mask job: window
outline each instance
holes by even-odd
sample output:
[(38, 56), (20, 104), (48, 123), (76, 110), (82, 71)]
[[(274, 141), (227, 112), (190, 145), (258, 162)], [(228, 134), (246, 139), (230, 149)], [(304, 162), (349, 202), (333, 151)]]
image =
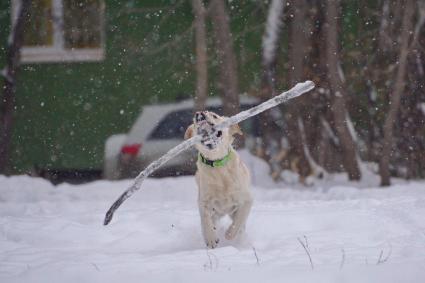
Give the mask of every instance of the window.
[(184, 134), (187, 127), (192, 123), (193, 115), (193, 110), (182, 110), (180, 111), (172, 112), (165, 117), (158, 125), (152, 133), (149, 139), (183, 139)]
[[(104, 0), (33, 0), (31, 6), (30, 13), (24, 36), (24, 45), (21, 50), (21, 59), (23, 63), (40, 62), (58, 62), (81, 61), (98, 61), (104, 58)], [(12, 23), (16, 18), (19, 10), (20, 0), (12, 0)]]
[[(164, 139), (183, 139), (185, 132), (187, 128), (193, 121), (194, 109), (184, 109), (186, 110), (181, 110), (170, 113), (161, 120), (153, 131), (149, 138), (151, 140)], [(259, 136), (259, 121), (257, 117), (252, 118), (244, 121), (239, 125), (243, 128), (242, 129), (247, 135), (251, 135), (257, 137)], [(208, 110), (216, 113), (222, 115), (223, 110), (222, 107), (208, 107)], [(247, 110), (255, 105), (244, 105), (244, 104), (240, 106), (241, 110)]]

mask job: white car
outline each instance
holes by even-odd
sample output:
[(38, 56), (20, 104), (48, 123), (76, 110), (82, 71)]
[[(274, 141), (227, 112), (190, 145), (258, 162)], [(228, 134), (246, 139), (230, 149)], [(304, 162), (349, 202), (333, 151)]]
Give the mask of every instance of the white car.
[[(192, 99), (188, 99), (175, 103), (144, 106), (141, 114), (133, 125), (130, 131), (126, 134), (119, 134), (109, 137), (106, 142), (105, 147), (104, 167), (103, 176), (108, 179), (117, 179), (133, 177), (152, 162), (165, 154), (168, 150), (181, 143), (186, 129), (192, 122), (194, 111), (194, 103)], [(197, 157), (194, 149), (182, 153), (162, 166), (154, 175), (158, 176), (192, 174), (195, 172), (195, 161)], [(245, 143), (246, 147), (251, 147), (255, 142), (255, 137), (259, 136), (258, 118), (254, 117), (244, 121), (241, 125), (244, 133)], [(221, 99), (217, 98), (209, 98), (206, 104), (208, 110), (222, 114)], [(258, 99), (247, 97), (241, 97), (240, 102), (241, 110), (245, 110), (258, 104)]]

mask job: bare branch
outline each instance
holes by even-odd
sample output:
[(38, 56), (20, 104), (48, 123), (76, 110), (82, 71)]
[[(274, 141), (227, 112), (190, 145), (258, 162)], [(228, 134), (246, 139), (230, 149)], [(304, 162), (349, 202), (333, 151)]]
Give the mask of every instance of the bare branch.
[(209, 249), (206, 249), (206, 253), (208, 258), (208, 263), (205, 263), (203, 266), (205, 271), (207, 269), (212, 270), (212, 261), (211, 256), (208, 250)]
[(305, 240), (305, 242), (307, 249), (309, 249), (308, 240), (306, 236), (307, 235), (303, 235), (303, 236)]
[(94, 263), (91, 263), (95, 268), (99, 273), (100, 271), (100, 270), (98, 266)]
[(306, 240), (306, 245), (299, 237), (297, 238), (300, 243), (304, 249), (309, 259), (312, 270), (314, 270), (314, 266), (312, 260), (308, 247), (307, 238), (304, 236)]
[(383, 258), (384, 252), (385, 251), (381, 250), (379, 257), (376, 263), (376, 265), (377, 265), (387, 262), (392, 253), (392, 245), (390, 245), (390, 249), (386, 256), (384, 257), (386, 258)]
[[(207, 247), (206, 252), (208, 258), (208, 262), (203, 265), (204, 269), (205, 270), (209, 269), (211, 272), (214, 269), (218, 269), (219, 262), (217, 256), (213, 253), (210, 252), (208, 248)], [(215, 267), (212, 260), (212, 255), (214, 257), (215, 263)]]
[(376, 264), (377, 264), (377, 265), (381, 263), (382, 258), (383, 254), (383, 250), (381, 250), (379, 257)]
[(342, 256), (340, 264), (340, 269), (341, 271), (345, 263), (345, 252), (344, 248), (341, 249), (342, 255)]
[(252, 246), (252, 249), (254, 253), (256, 259), (257, 265), (260, 265), (260, 261), (255, 248), (256, 247)]

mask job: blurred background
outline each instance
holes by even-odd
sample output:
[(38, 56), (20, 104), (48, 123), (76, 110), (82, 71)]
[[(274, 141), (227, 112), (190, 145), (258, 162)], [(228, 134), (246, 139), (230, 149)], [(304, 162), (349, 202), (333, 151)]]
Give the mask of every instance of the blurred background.
[[(0, 174), (28, 174), (45, 177), (55, 182), (79, 182), (102, 178), (114, 179), (131, 177), (153, 160), (180, 142), (195, 110), (206, 108), (229, 116), (264, 101), (304, 80), (313, 80), (317, 86), (314, 91), (253, 119), (243, 125), (246, 135), (237, 143), (267, 162), (274, 181), (282, 180), (284, 170), (297, 173), (302, 184), (311, 176), (320, 178), (329, 173), (345, 172), (350, 180), (360, 180), (364, 167), (380, 175), (382, 185), (389, 185), (391, 176), (412, 179), (425, 178), (425, 65), (425, 0), (379, 0), (375, 1), (261, 0), (138, 0), (119, 1), (107, 0), (11, 0), (0, 2), (0, 63), (1, 75)], [(161, 175), (193, 173), (193, 152), (172, 163)]]

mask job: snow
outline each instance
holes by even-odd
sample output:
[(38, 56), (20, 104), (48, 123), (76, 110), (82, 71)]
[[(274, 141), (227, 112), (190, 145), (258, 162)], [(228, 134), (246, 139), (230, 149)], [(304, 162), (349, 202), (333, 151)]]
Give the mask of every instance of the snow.
[[(42, 179), (26, 176), (0, 177), (0, 282), (51, 282), (53, 277), (56, 282), (232, 282), (241, 280), (251, 282), (425, 282), (425, 182), (410, 182), (395, 180), (394, 185), (387, 189), (376, 188), (380, 178), (369, 172), (361, 183), (348, 182), (344, 175), (331, 175), (325, 180), (315, 180), (314, 186), (306, 187), (286, 182), (276, 184), (267, 176), (268, 169), (266, 164), (244, 152), (240, 153), (253, 173), (254, 205), (248, 222), (246, 235), (233, 242), (224, 240), (223, 233), (230, 220), (224, 218), (218, 231), (222, 240), (216, 250), (206, 250), (202, 239), (196, 201), (197, 191), (193, 177), (146, 179), (141, 191), (123, 205), (109, 226), (102, 226), (104, 214), (114, 199), (131, 184), (132, 180), (114, 181), (99, 181), (82, 185), (63, 184), (55, 186)], [(314, 269), (310, 266), (309, 259), (299, 240), (305, 243), (311, 256)]]

